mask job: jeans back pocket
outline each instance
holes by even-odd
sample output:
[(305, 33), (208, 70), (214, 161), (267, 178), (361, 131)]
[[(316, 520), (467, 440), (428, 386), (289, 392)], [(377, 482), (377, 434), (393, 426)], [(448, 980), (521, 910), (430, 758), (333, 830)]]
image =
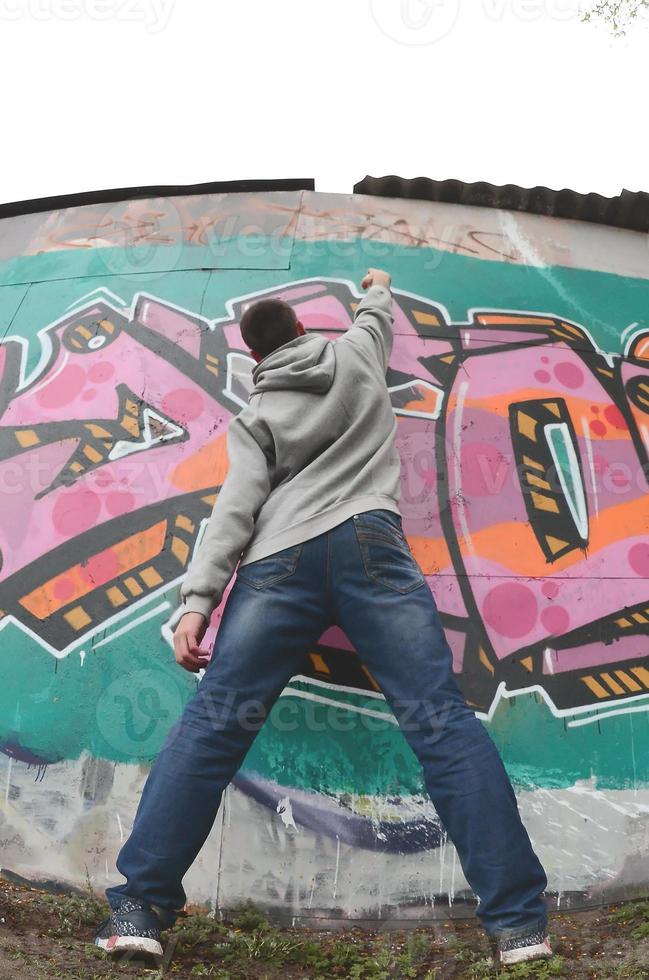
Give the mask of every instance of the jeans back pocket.
[(261, 589), (272, 584), (278, 583), (294, 574), (297, 568), (304, 542), (303, 542), (239, 567), (237, 577), (245, 583), (256, 589)]
[(400, 517), (392, 512), (385, 510), (373, 510), (354, 516), (354, 525), (362, 560), (366, 573), (370, 579), (394, 591), (405, 593), (425, 585), (426, 580), (412, 553), (407, 540), (402, 530)]

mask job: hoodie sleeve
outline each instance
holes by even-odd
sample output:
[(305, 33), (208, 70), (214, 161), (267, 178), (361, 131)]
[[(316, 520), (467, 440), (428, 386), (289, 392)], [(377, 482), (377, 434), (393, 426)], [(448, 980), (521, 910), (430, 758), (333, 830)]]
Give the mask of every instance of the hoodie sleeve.
[(186, 612), (199, 612), (209, 621), (212, 612), (220, 603), (223, 593), (233, 574), (242, 552), (253, 533), (255, 516), (270, 493), (270, 477), (266, 455), (240, 414), (230, 422), (227, 433), (229, 469), (213, 508), (204, 536), (194, 556), (180, 590)]
[(341, 338), (339, 342), (348, 342), (360, 347), (378, 360), (384, 375), (386, 373), (393, 343), (393, 332), (392, 293), (386, 286), (371, 286), (355, 310), (353, 324)]

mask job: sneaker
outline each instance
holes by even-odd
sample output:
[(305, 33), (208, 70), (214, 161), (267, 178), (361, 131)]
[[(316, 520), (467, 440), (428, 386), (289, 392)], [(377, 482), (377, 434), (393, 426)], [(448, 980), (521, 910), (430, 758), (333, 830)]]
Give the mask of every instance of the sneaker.
[(162, 957), (161, 933), (163, 926), (155, 913), (145, 902), (134, 899), (126, 898), (112, 914), (100, 924), (95, 936), (95, 944), (109, 953), (128, 952)]
[(512, 938), (502, 937), (498, 941), (497, 963), (504, 965), (509, 965), (521, 962), (551, 958), (553, 954), (548, 935), (543, 931), (539, 931)]

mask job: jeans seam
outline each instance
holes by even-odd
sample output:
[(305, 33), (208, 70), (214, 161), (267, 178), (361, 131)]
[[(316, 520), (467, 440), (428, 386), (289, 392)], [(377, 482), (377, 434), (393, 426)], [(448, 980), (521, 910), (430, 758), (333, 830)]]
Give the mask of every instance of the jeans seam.
[(333, 599), (331, 585), (330, 562), (330, 550), (331, 532), (328, 532), (326, 536), (326, 560), (325, 589), (325, 601), (331, 608)]
[(489, 934), (495, 938), (508, 939), (522, 938), (537, 931), (546, 931), (548, 923), (547, 916), (543, 916), (526, 925), (508, 928), (497, 928)]

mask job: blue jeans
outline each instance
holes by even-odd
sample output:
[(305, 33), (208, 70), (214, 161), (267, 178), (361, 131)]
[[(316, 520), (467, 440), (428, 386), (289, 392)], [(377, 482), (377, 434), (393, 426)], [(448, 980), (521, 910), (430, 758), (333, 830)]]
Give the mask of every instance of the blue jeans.
[(515, 796), (498, 752), (484, 725), (467, 705), (452, 672), (452, 658), (431, 592), (404, 536), (400, 516), (382, 509), (361, 513), (318, 536), (240, 568), (227, 600), (212, 657), (198, 688), (164, 743), (143, 789), (132, 832), (119, 853), (117, 866), (127, 883), (106, 890), (110, 905), (116, 907), (124, 894), (143, 899), (163, 912), (163, 922), (171, 924), (186, 898), (181, 881), (200, 850), (215, 820), (223, 790), (235, 776), (266, 716), (292, 676), (302, 672), (307, 651), (330, 625), (339, 624), (376, 680), (422, 768), (426, 788), (457, 852), (466, 878), (479, 900), (477, 915), (490, 936), (512, 936), (545, 927), (548, 918), (542, 895), (548, 881), (520, 818)]

